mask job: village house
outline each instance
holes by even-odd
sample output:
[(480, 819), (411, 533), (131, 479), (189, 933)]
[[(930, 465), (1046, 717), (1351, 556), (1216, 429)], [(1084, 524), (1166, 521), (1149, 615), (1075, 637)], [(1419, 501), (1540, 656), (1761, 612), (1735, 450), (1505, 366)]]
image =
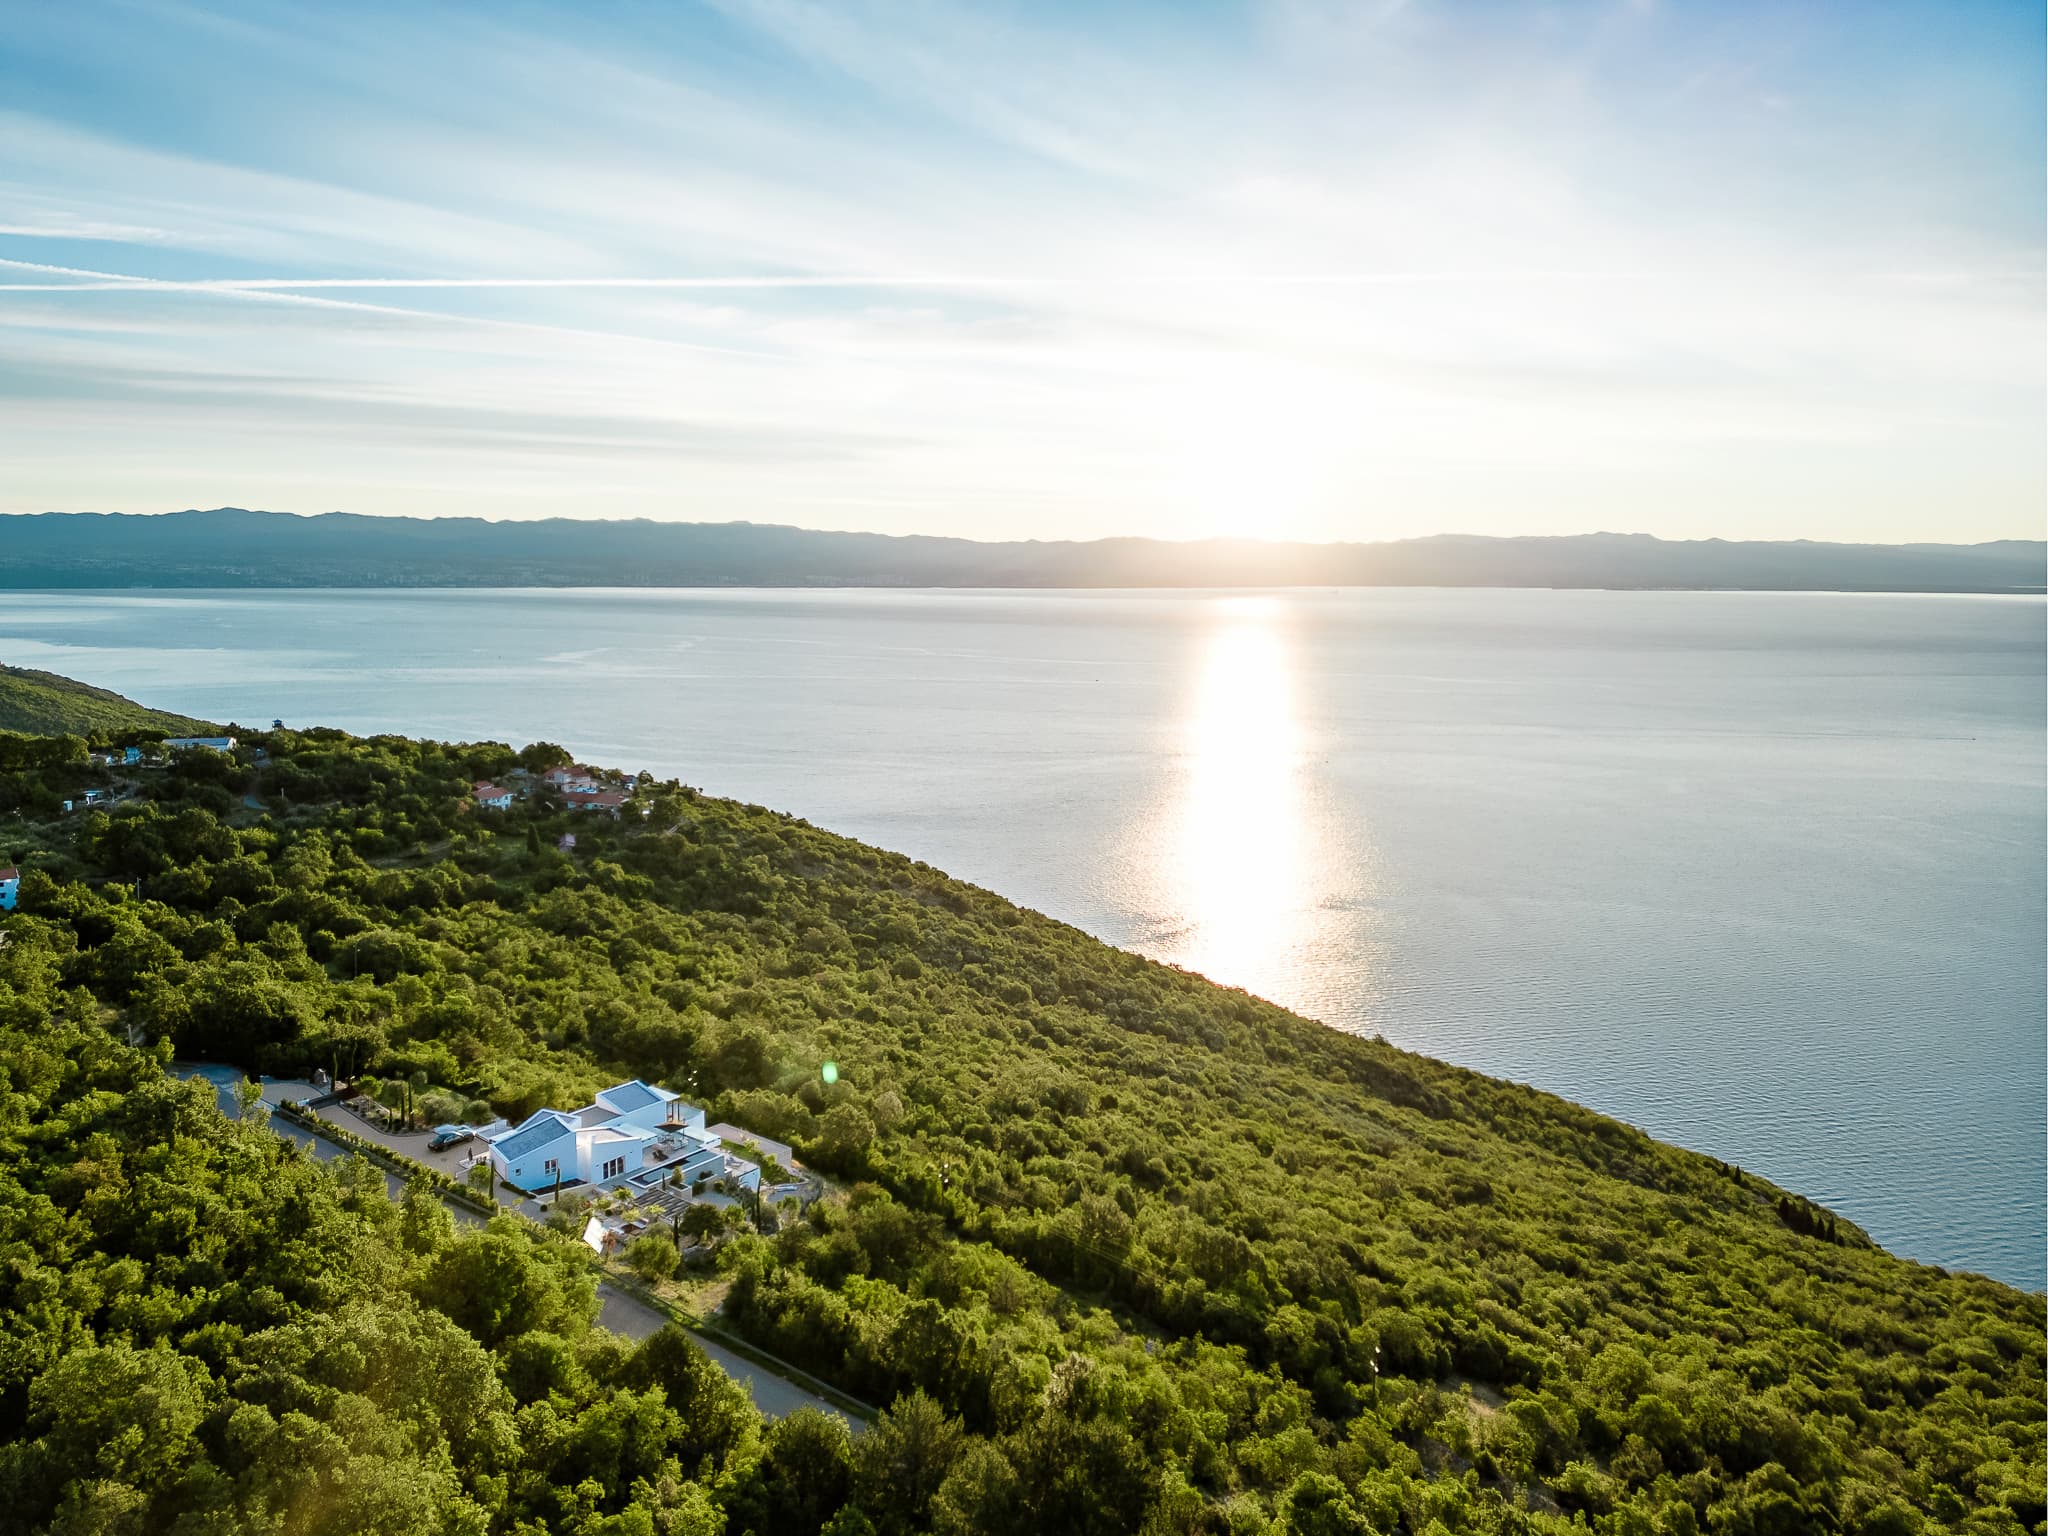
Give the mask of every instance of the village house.
[(558, 793), (593, 793), (601, 790), (604, 786), (600, 770), (578, 764), (551, 768), (542, 775), (543, 782)]
[(590, 791), (567, 791), (562, 794), (562, 802), (565, 808), (578, 811), (606, 813), (617, 819), (627, 798), (624, 792), (612, 790), (594, 790)]
[(749, 1189), (758, 1188), (760, 1168), (725, 1151), (718, 1136), (704, 1129), (705, 1113), (673, 1093), (635, 1079), (599, 1092), (592, 1104), (574, 1112), (541, 1108), (519, 1125), (488, 1138), (488, 1156), (499, 1179), (530, 1193), (544, 1193), (557, 1186), (654, 1188), (671, 1180), (695, 1186), (724, 1178)]
[(512, 791), (487, 781), (477, 781), (472, 788), (472, 797), (480, 807), (491, 809), (509, 809), (513, 803), (514, 795)]
[(0, 910), (13, 910), (16, 904), (19, 885), (20, 871), (16, 866), (0, 867)]
[(194, 737), (169, 737), (162, 743), (166, 751), (186, 749), (201, 748), (222, 752), (233, 751), (237, 740), (231, 736)]

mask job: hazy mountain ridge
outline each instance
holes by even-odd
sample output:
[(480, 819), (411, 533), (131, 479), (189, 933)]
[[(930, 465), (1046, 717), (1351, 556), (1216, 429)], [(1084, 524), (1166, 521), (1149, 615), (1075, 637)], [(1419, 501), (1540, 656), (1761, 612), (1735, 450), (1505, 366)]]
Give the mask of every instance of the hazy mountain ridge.
[(781, 525), (554, 519), (526, 522), (374, 517), (336, 512), (313, 517), (221, 507), (162, 515), (54, 513), (0, 515), (0, 588), (183, 587), (809, 586), (1072, 587), (1443, 586), (1972, 592), (2040, 592), (2048, 587), (2048, 543), (2014, 540), (1971, 545), (1665, 540), (1639, 534), (1509, 537), (1450, 535), (1380, 543), (1312, 544), (1217, 539), (1184, 543), (1138, 538), (1053, 542), (981, 542), (962, 538), (817, 531)]

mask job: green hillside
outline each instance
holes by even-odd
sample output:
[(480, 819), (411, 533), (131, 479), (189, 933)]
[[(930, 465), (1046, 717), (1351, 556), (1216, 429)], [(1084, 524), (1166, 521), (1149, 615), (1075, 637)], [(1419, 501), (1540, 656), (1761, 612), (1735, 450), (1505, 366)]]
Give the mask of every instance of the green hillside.
[(118, 694), (48, 672), (0, 665), (0, 731), (44, 736), (66, 734), (98, 739), (143, 733), (171, 735), (205, 734), (217, 728), (208, 723), (147, 708)]
[[(145, 778), (139, 804), (24, 828), (26, 875), (0, 960), (0, 1183), (0, 1481), (16, 1518), (88, 1528), (636, 1532), (1592, 1532), (1628, 1536), (2043, 1530), (2043, 1297), (1895, 1258), (1797, 1195), (1549, 1096), (1329, 1030), (1258, 1000), (1122, 952), (907, 859), (675, 784), (641, 787), (620, 822), (519, 805), (478, 813), (467, 787), (550, 753), (282, 731)], [(513, 1231), (459, 1238), (360, 1179), (340, 1186), (160, 1079), (150, 1057), (118, 1043), (130, 1029), (180, 1055), (293, 1074), (322, 1063), (409, 1081), (435, 1114), (480, 1099), (507, 1116), (576, 1105), (624, 1073), (667, 1083), (724, 1118), (793, 1143), (839, 1190), (798, 1220), (757, 1209), (703, 1277), (730, 1328), (890, 1412), (858, 1442), (808, 1416), (764, 1429), (707, 1388), (686, 1342), (628, 1349), (592, 1332), (578, 1261)], [(393, 1491), (357, 1523), (290, 1523), (376, 1464)], [(167, 1452), (128, 1403), (141, 1382), (181, 1431)]]

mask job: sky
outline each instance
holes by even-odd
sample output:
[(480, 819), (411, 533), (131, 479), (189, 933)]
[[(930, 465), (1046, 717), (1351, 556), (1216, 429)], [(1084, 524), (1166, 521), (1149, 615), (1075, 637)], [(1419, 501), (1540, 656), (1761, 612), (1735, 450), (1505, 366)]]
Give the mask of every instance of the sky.
[(1326, 540), (1616, 530), (1682, 537), (1972, 541), (2044, 532), (2044, 16), (2039, 4), (1323, 3), (763, 3), (232, 6), (0, 0), (0, 511), (162, 511), (219, 505), (382, 514), (736, 520), (992, 538), (1242, 535)]

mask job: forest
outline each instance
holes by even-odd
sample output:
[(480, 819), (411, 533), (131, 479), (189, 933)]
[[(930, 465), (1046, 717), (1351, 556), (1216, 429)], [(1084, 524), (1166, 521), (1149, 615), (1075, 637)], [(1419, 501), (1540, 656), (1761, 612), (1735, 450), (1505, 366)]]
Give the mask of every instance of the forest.
[[(566, 753), (313, 731), (241, 732), (235, 753), (186, 752), (156, 770), (95, 769), (78, 738), (0, 738), (0, 860), (22, 866), (19, 906), (0, 930), (0, 1522), (69, 1530), (1310, 1533), (1592, 1532), (1644, 1536), (2043, 1531), (2044, 1298), (1888, 1255), (1836, 1212), (1556, 1098), (1348, 1035), (1113, 947), (917, 863), (675, 782), (639, 781), (619, 820), (561, 810), (541, 791), (500, 812), (474, 806), (471, 781), (522, 782)], [(591, 1277), (573, 1249), (506, 1222), (462, 1234), (420, 1193), (394, 1204), (366, 1169), (324, 1170), (163, 1074), (172, 1055), (275, 1073), (397, 1076), (513, 1118), (639, 1074), (796, 1149), (838, 1189), (801, 1219), (724, 1242), (724, 1324), (886, 1412), (865, 1434), (811, 1413), (765, 1425), (680, 1334), (632, 1348), (591, 1327)], [(118, 796), (112, 810), (58, 811), (86, 783)]]

